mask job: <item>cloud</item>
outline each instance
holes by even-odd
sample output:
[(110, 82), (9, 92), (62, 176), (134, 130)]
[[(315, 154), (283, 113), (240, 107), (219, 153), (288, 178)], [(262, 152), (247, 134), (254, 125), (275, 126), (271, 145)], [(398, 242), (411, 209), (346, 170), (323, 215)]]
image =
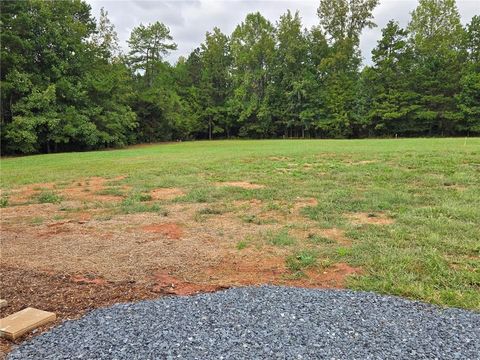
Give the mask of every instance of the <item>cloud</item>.
[[(249, 13), (259, 11), (274, 24), (288, 8), (293, 11), (299, 10), (304, 27), (309, 28), (319, 22), (316, 13), (319, 1), (299, 0), (237, 0), (143, 1), (125, 0), (121, 1), (99, 0), (86, 0), (92, 6), (92, 14), (97, 18), (102, 7), (107, 10), (111, 21), (115, 24), (123, 50), (127, 50), (127, 40), (133, 28), (141, 23), (146, 24), (157, 21), (161, 21), (168, 26), (175, 41), (178, 45), (178, 50), (170, 54), (166, 59), (173, 63), (181, 56), (186, 56), (203, 42), (206, 32), (217, 26), (226, 34), (231, 34), (234, 29), (245, 17)], [(366, 63), (370, 63), (370, 53), (381, 36), (381, 30), (391, 18), (397, 20), (401, 26), (406, 26), (410, 18), (410, 13), (416, 8), (417, 0), (381, 0), (380, 4), (374, 11), (375, 21), (379, 27), (364, 30), (361, 39), (361, 50)], [(480, 13), (480, 7), (477, 0), (456, 1), (464, 24), (470, 21), (472, 15)]]

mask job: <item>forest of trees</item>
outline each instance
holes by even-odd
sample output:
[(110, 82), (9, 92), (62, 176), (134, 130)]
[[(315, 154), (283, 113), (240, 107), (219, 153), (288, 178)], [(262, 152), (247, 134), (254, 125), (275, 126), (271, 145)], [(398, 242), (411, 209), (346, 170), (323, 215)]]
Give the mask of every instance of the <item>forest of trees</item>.
[(82, 0), (62, 1), (27, 0), (1, 2), (1, 154), (16, 154), (87, 150), (128, 145), (133, 143), (200, 139), (305, 137), (310, 138), (341, 138), (411, 136), (466, 136), (480, 134), (480, 16), (475, 15), (469, 24), (462, 26), (455, 0), (420, 0), (405, 29), (392, 19), (382, 31), (382, 36), (372, 53), (372, 64), (364, 67), (359, 47), (361, 31), (375, 26), (372, 13), (379, 0), (319, 0), (318, 25), (305, 30), (298, 13), (287, 12), (274, 24), (258, 13), (252, 13), (229, 35), (216, 28), (206, 33), (205, 40), (186, 58), (180, 57), (174, 66), (165, 60), (165, 55), (177, 48), (168, 27), (160, 22), (139, 25), (131, 32), (128, 51), (122, 51), (113, 25), (103, 9), (98, 20), (92, 18), (90, 6)]

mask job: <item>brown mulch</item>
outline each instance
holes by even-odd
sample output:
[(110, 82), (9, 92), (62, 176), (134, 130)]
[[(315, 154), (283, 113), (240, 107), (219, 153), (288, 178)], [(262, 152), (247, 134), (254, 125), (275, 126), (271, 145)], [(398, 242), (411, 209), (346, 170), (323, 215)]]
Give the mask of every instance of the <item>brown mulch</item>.
[(58, 316), (56, 322), (42, 327), (13, 342), (0, 338), (0, 360), (11, 350), (12, 345), (18, 344), (49, 329), (65, 320), (78, 318), (86, 312), (94, 309), (111, 305), (117, 303), (137, 301), (157, 298), (164, 295), (173, 294), (187, 295), (199, 292), (212, 291), (219, 289), (212, 286), (206, 288), (181, 283), (173, 277), (154, 278), (151, 282), (139, 284), (127, 281), (119, 282), (108, 282), (89, 274), (83, 276), (32, 271), (5, 266), (0, 268), (0, 298), (8, 300), (8, 306), (0, 309), (0, 317), (2, 318), (27, 307), (33, 307), (43, 310), (53, 312)]

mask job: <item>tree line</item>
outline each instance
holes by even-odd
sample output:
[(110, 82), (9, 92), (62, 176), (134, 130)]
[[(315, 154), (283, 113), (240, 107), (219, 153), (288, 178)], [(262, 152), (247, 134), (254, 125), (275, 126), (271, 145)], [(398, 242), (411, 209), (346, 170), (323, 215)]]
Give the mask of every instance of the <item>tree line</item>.
[(82, 0), (60, 1), (29, 0), (1, 2), (1, 154), (73, 151), (122, 146), (134, 143), (193, 139), (306, 137), (311, 138), (348, 138), (390, 136), (445, 136), (474, 135), (480, 133), (480, 16), (475, 15), (469, 24), (462, 26), (455, 0), (420, 0), (405, 29), (392, 19), (382, 30), (382, 36), (372, 52), (372, 65), (363, 66), (359, 43), (362, 30), (375, 26), (372, 13), (379, 0), (321, 0), (317, 11), (318, 24), (309, 29), (303, 27), (299, 13), (288, 11), (273, 24), (259, 13), (250, 13), (229, 36), (217, 28), (207, 33), (202, 44), (187, 57), (182, 57), (173, 65), (165, 60), (165, 55), (177, 48), (168, 27), (160, 22), (138, 26), (132, 30), (128, 43), (128, 51), (121, 51), (114, 26), (103, 9), (98, 20), (92, 18), (90, 6)]

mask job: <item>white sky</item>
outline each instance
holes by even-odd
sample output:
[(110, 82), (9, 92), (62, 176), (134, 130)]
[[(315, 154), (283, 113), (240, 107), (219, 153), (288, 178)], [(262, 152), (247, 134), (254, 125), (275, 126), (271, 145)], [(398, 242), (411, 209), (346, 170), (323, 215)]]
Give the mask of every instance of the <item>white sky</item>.
[[(216, 26), (229, 36), (235, 27), (242, 22), (248, 13), (259, 11), (274, 24), (287, 9), (294, 11), (299, 10), (303, 25), (308, 28), (318, 23), (316, 12), (320, 1), (304, 0), (192, 0), (163, 1), (107, 0), (86, 0), (91, 5), (93, 16), (98, 17), (102, 6), (108, 11), (110, 20), (114, 23), (123, 49), (127, 49), (127, 40), (132, 29), (141, 23), (146, 24), (157, 21), (161, 21), (169, 27), (174, 40), (178, 45), (178, 49), (170, 54), (167, 58), (172, 64), (182, 55), (186, 56), (204, 40), (206, 31), (210, 31)], [(370, 63), (370, 53), (381, 36), (381, 30), (391, 18), (399, 21), (401, 26), (406, 26), (410, 18), (410, 14), (417, 4), (416, 0), (381, 0), (374, 12), (377, 28), (364, 30), (361, 39), (361, 50), (366, 63)], [(480, 0), (456, 0), (463, 24), (468, 23), (474, 14), (480, 14)]]

